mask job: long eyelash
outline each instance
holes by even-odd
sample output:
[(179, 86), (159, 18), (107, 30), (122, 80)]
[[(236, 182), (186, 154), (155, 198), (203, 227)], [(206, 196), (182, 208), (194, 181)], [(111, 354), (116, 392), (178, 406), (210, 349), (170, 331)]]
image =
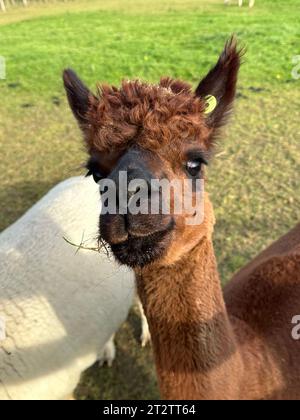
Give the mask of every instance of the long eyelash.
[(201, 163), (205, 165), (208, 165), (208, 156), (206, 156), (205, 152), (193, 151), (187, 154), (187, 160), (199, 161)]
[(85, 176), (86, 177), (88, 177), (92, 175), (93, 173), (93, 161), (92, 163), (91, 159), (89, 159), (84, 166), (85, 168), (86, 170), (87, 168), (87, 172)]
[(86, 175), (87, 176), (94, 174), (92, 173), (98, 170), (98, 164), (92, 156), (87, 162), (86, 161), (85, 167), (88, 171)]
[(199, 159), (201, 163), (207, 166), (209, 165), (208, 161), (204, 158), (202, 157)]

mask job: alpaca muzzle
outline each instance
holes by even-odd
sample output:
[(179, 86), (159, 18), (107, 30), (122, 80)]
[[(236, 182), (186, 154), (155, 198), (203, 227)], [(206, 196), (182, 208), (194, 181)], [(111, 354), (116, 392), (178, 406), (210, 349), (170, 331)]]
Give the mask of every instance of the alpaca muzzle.
[(142, 265), (153, 260), (163, 253), (168, 243), (167, 238), (174, 227), (174, 221), (172, 215), (163, 213), (163, 196), (153, 181), (158, 177), (147, 167), (147, 163), (143, 158), (143, 152), (136, 149), (128, 151), (120, 160), (117, 166), (100, 186), (102, 193), (102, 209), (100, 219), (100, 235), (111, 247), (117, 259), (123, 263), (131, 266)]

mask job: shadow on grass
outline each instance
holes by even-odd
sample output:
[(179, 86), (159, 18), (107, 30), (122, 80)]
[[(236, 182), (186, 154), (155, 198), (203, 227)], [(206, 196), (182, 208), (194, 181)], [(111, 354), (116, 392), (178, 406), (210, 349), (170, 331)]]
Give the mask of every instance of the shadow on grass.
[(14, 222), (20, 217), (33, 205), (57, 183), (55, 181), (41, 182), (37, 180), (37, 181), (24, 182), (2, 186), (0, 186), (0, 201), (1, 205), (0, 212), (0, 232)]
[(135, 399), (139, 400), (148, 399), (159, 399), (159, 394), (157, 384), (151, 345), (148, 344), (146, 348), (142, 348), (139, 341), (141, 321), (136, 308), (132, 308), (128, 320), (122, 327), (116, 336), (117, 355), (112, 368), (105, 366), (101, 368), (96, 364), (86, 371), (83, 375), (75, 394), (77, 399), (92, 399), (105, 400), (114, 399), (118, 400), (123, 399), (128, 400)]

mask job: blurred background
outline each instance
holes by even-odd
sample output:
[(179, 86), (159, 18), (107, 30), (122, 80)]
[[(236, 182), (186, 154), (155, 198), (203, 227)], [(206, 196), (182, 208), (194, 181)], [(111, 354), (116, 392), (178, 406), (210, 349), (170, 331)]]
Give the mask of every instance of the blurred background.
[[(210, 166), (207, 187), (214, 202), (217, 224), (215, 231), (215, 245), (223, 283), (238, 269), (269, 243), (295, 225), (300, 219), (300, 185), (299, 181), (300, 161), (300, 13), (299, 0), (256, 0), (255, 8), (249, 9), (247, 0), (241, 9), (234, 0), (227, 7), (222, 0), (110, 0), (28, 1), (26, 8), (23, 1), (3, 1), (8, 9), (0, 14), (0, 214), (0, 232), (20, 216), (58, 181), (83, 172), (78, 167), (86, 160), (80, 133), (68, 108), (60, 78), (63, 68), (72, 67), (93, 90), (97, 81), (118, 84), (125, 78), (139, 78), (156, 83), (162, 75), (167, 75), (186, 80), (195, 85), (215, 62), (227, 38), (234, 32), (247, 49), (240, 75), (235, 113), (219, 144), (216, 156)], [(144, 350), (139, 344), (140, 323), (135, 307), (117, 336), (118, 356), (112, 368), (93, 366), (84, 374), (75, 396), (80, 399), (153, 399), (159, 397), (150, 345)]]

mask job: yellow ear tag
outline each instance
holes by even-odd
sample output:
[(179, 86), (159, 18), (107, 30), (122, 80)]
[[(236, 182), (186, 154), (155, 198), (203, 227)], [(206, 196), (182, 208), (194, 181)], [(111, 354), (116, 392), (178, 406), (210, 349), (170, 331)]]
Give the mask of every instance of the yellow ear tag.
[(205, 114), (209, 114), (214, 111), (217, 105), (217, 100), (215, 96), (211, 95), (207, 95), (205, 98), (206, 103), (206, 107), (204, 113)]

